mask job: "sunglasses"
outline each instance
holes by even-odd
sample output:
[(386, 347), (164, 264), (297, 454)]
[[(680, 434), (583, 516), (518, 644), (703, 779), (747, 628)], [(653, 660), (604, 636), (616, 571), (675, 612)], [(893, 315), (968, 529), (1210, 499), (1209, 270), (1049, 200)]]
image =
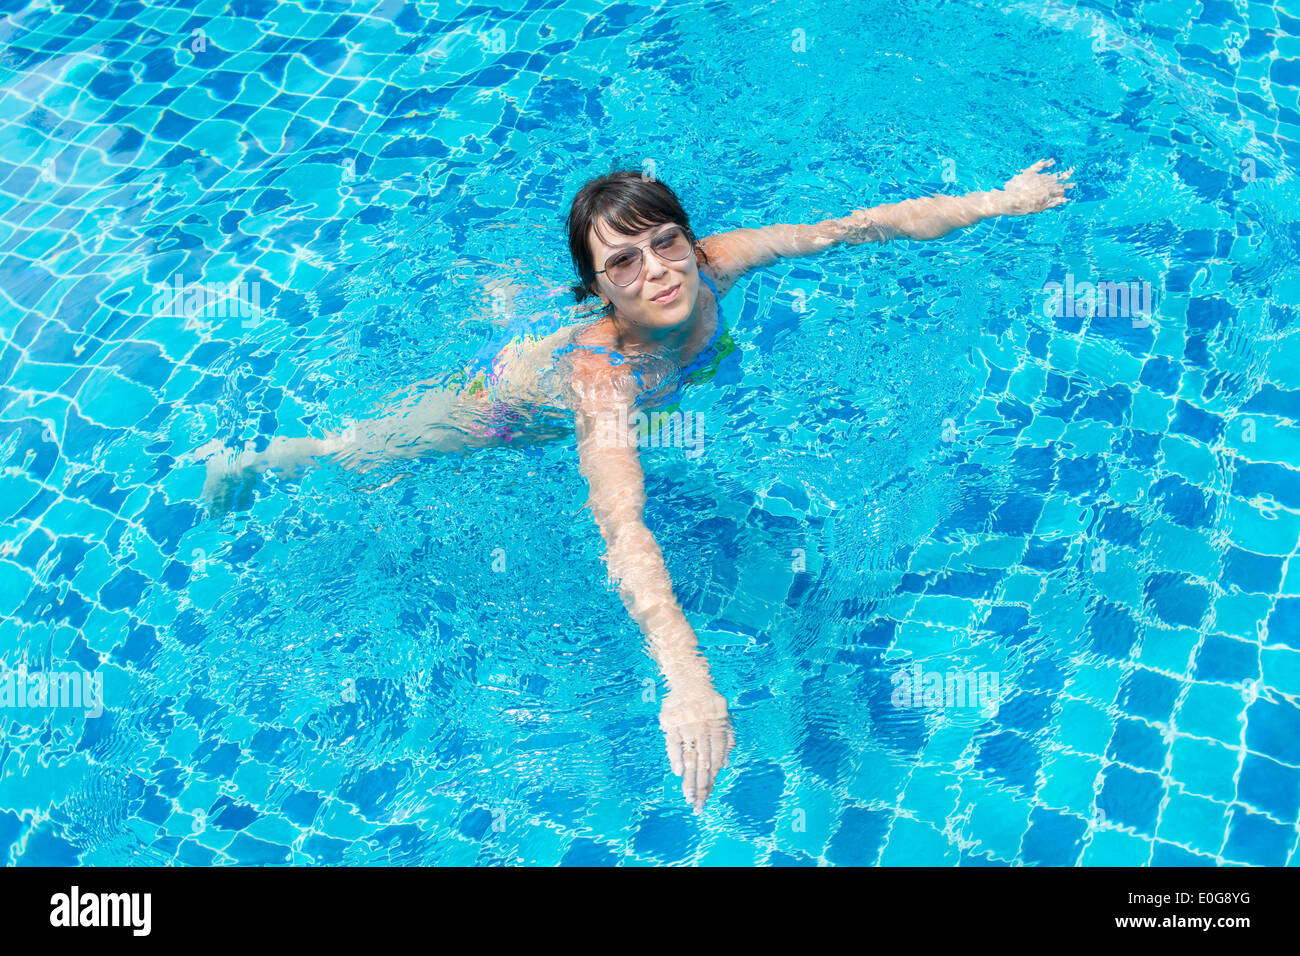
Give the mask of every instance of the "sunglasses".
[[(610, 281), (620, 287), (629, 285), (640, 276), (644, 263), (644, 254), (639, 246), (631, 246), (613, 254), (605, 261), (605, 269), (599, 270), (595, 274), (607, 273)], [(685, 259), (691, 253), (692, 241), (687, 231), (679, 226), (674, 226), (650, 240), (650, 247), (658, 258), (675, 261)]]

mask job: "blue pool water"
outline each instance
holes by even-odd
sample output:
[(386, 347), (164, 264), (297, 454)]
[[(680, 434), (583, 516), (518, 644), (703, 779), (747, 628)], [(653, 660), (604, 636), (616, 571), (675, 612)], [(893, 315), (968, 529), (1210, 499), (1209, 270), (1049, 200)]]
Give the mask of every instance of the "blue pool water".
[[(1223, 2), (783, 2), (748, 10), (718, 3), (75, 2), (0, 5), (0, 507), (0, 660), (7, 672), (92, 674), (102, 681), (103, 714), (35, 706), (0, 708), (0, 858), (9, 864), (1125, 864), (1294, 864), (1300, 803), (1300, 351), (1297, 347), (1300, 19), (1268, 4)], [(1039, 216), (995, 219), (937, 241), (865, 246), (778, 264), (744, 278), (722, 303), (740, 352), (732, 371), (684, 396), (708, 428), (702, 455), (647, 449), (647, 517), (734, 717), (739, 746), (703, 816), (692, 817), (667, 766), (656, 721), (655, 670), (605, 575), (571, 441), (388, 465), (365, 476), (332, 468), (266, 481), (252, 507), (214, 520), (202, 512), (200, 447), (323, 433), (372, 412), (390, 392), (461, 366), (505, 327), (552, 321), (570, 275), (562, 218), (581, 183), (614, 167), (652, 170), (683, 197), (698, 233), (824, 218), (920, 195), (990, 189), (1047, 155), (1076, 170), (1072, 202)], [(1151, 317), (1045, 310), (1049, 283), (1150, 282)], [(996, 707), (896, 699), (897, 674), (996, 675)], [(177, 280), (257, 289), (247, 314), (184, 317), (151, 307)]]

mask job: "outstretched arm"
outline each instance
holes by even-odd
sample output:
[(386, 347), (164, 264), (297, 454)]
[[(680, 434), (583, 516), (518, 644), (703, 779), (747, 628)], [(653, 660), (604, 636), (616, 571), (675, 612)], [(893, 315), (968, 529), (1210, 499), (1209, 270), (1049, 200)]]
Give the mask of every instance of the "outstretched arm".
[(922, 240), (938, 238), (952, 231), (998, 215), (1024, 215), (1060, 205), (1068, 200), (1063, 191), (1076, 185), (1066, 181), (1074, 169), (1059, 173), (1041, 172), (1055, 160), (1040, 160), (1008, 181), (1001, 189), (968, 193), (962, 196), (936, 195), (854, 211), (850, 215), (813, 224), (775, 224), (764, 227), (739, 229), (707, 237), (703, 242), (719, 282), (731, 286), (744, 272), (771, 264), (778, 259), (808, 256), (838, 246), (902, 238)]
[(574, 405), (580, 470), (589, 483), (589, 508), (606, 545), (606, 566), (610, 580), (616, 582), (622, 602), (647, 639), (648, 649), (663, 673), (668, 690), (661, 708), (660, 720), (673, 773), (682, 777), (683, 796), (699, 811), (709, 795), (718, 772), (727, 764), (734, 741), (725, 699), (714, 689), (707, 662), (698, 650), (697, 638), (675, 597), (661, 550), (643, 520), (644, 476), (639, 460), (636, 430), (627, 424), (632, 411), (631, 390), (621, 386), (610, 368), (574, 382)]

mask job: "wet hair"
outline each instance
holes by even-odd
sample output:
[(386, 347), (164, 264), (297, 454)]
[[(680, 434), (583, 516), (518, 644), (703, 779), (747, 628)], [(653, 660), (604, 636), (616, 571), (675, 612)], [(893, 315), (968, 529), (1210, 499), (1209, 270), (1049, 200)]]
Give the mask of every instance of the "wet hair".
[[(690, 227), (688, 216), (674, 191), (659, 180), (645, 178), (639, 170), (618, 170), (588, 181), (574, 198), (566, 221), (571, 257), (581, 282), (570, 287), (578, 304), (595, 296), (596, 267), (589, 237), (590, 228), (597, 220), (616, 232), (629, 235), (670, 222), (684, 227), (701, 262), (708, 264), (709, 260)], [(612, 310), (612, 302), (606, 311)]]

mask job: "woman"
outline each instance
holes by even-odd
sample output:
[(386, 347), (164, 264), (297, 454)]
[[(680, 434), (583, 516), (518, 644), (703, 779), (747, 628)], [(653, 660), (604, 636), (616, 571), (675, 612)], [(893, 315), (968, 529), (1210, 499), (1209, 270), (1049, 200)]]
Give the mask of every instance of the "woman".
[(599, 319), (567, 326), (552, 335), (510, 342), (489, 361), (467, 369), (463, 382), (400, 402), (389, 415), (357, 424), (323, 439), (275, 439), (266, 451), (210, 461), (205, 495), (219, 513), (267, 468), (296, 469), (324, 456), (365, 471), (387, 458), (472, 449), (537, 436), (528, 427), (538, 411), (561, 408), (573, 412), (580, 470), (589, 483), (589, 507), (605, 543), (607, 568), (631, 617), (638, 623), (668, 685), (659, 715), (673, 772), (682, 777), (683, 796), (699, 813), (735, 743), (725, 699), (714, 687), (694, 633), (674, 595), (661, 550), (643, 520), (644, 478), (636, 446), (644, 439), (644, 410), (663, 408), (686, 382), (707, 378), (732, 347), (723, 326), (719, 302), (744, 273), (784, 258), (807, 256), (833, 247), (894, 238), (933, 239), (993, 216), (1035, 213), (1065, 203), (1070, 173), (1042, 173), (1054, 160), (1039, 160), (996, 190), (957, 196), (934, 196), (879, 206), (815, 224), (736, 229), (696, 241), (681, 203), (669, 188), (636, 172), (615, 172), (588, 182), (573, 200), (568, 219), (570, 251), (581, 282), (572, 288), (579, 303), (596, 298), (605, 306)]

